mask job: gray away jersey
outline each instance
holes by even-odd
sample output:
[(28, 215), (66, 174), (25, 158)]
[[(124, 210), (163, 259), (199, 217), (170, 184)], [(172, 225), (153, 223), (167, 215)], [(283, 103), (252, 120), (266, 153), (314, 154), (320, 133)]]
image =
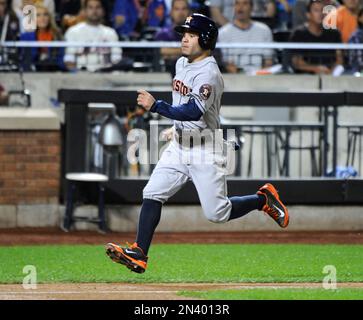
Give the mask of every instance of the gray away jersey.
[(174, 126), (178, 129), (197, 129), (202, 130), (206, 128), (213, 130), (220, 127), (219, 113), (221, 106), (221, 98), (224, 87), (223, 79), (215, 59), (211, 55), (203, 60), (192, 63), (188, 63), (188, 59), (184, 57), (179, 58), (176, 64), (176, 74), (173, 80), (173, 106), (181, 105), (188, 102), (190, 98), (194, 98), (197, 105), (204, 115), (197, 121), (174, 121)]

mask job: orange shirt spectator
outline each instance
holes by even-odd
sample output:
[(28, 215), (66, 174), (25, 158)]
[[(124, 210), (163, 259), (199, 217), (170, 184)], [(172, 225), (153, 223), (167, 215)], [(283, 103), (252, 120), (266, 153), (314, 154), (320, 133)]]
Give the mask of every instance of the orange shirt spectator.
[(330, 21), (333, 22), (334, 20), (334, 15), (336, 15), (336, 20), (337, 28), (340, 32), (342, 37), (342, 42), (347, 43), (350, 37), (357, 28), (357, 15), (359, 8), (359, 0), (343, 0), (344, 5), (340, 6), (336, 11), (331, 12), (330, 16), (332, 20)]
[(340, 30), (342, 37), (343, 42), (347, 43), (349, 39), (353, 32), (356, 30), (357, 26), (357, 19), (356, 15), (353, 15), (345, 6), (341, 6), (341, 7), (337, 9), (337, 28)]

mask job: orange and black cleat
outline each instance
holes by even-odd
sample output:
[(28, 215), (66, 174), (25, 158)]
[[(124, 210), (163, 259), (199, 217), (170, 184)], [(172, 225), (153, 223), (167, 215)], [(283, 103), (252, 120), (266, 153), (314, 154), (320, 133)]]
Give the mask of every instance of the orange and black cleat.
[(112, 243), (108, 243), (105, 247), (106, 253), (114, 262), (122, 264), (132, 271), (138, 273), (144, 273), (146, 269), (148, 257), (144, 253), (142, 249), (135, 243), (132, 245), (127, 244), (127, 248), (124, 248)]
[(267, 183), (258, 190), (257, 194), (266, 196), (266, 203), (263, 207), (262, 210), (265, 212), (273, 219), (278, 223), (280, 227), (285, 228), (289, 225), (289, 215), (287, 209), (280, 199), (277, 191), (273, 185), (269, 183)]

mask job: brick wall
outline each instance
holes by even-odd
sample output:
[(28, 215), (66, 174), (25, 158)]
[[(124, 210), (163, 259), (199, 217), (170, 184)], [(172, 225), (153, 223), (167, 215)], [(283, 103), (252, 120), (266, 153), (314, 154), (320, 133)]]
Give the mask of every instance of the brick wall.
[(60, 184), (61, 139), (59, 131), (32, 131), (0, 131), (0, 204), (53, 204), (58, 203)]

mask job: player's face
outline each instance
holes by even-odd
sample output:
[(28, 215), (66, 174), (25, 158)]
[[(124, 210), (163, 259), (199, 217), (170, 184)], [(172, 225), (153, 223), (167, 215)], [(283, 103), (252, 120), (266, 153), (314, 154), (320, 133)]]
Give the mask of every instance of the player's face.
[(194, 61), (197, 58), (202, 55), (203, 51), (198, 42), (199, 36), (198, 34), (191, 32), (185, 32), (182, 39), (181, 43), (181, 47), (182, 55), (190, 60)]
[(323, 20), (323, 5), (324, 4), (316, 2), (318, 3), (313, 3), (311, 7), (310, 12), (307, 13), (308, 20), (313, 23), (319, 25), (321, 25)]

